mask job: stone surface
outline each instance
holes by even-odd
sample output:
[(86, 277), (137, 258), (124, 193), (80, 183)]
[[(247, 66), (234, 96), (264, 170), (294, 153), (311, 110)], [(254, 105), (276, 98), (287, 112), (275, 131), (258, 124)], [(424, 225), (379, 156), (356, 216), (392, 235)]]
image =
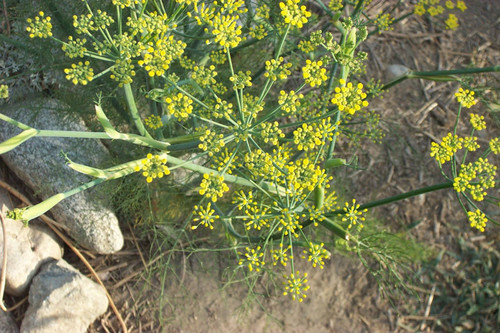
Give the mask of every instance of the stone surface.
[[(6, 293), (15, 296), (21, 296), (27, 291), (29, 284), (43, 263), (55, 259), (61, 259), (63, 251), (51, 230), (42, 225), (31, 224), (27, 227), (21, 222), (9, 219), (6, 219), (7, 243), (7, 260), (6, 283), (5, 289)], [(0, 258), (3, 258), (3, 234), (0, 233)]]
[(18, 333), (19, 329), (16, 324), (11, 314), (0, 310), (0, 332), (3, 333)]
[[(60, 260), (62, 255), (63, 250), (52, 231), (45, 226), (37, 224), (34, 222), (27, 227), (21, 222), (9, 219), (5, 219), (6, 224), (7, 244), (7, 252), (6, 293), (15, 296), (20, 296), (26, 292), (32, 279), (42, 264), (52, 259)], [(13, 208), (6, 190), (0, 189), (0, 206), (3, 213)], [(0, 261), (3, 257), (3, 232), (0, 232)]]
[[(91, 166), (100, 167), (106, 161), (110, 159), (108, 151), (98, 140), (90, 139), (43, 137), (35, 137), (25, 142), (8, 153), (2, 155), (4, 160), (12, 170), (38, 194), (45, 199), (57, 193), (64, 192), (91, 180), (88, 176), (80, 174), (66, 166), (64, 158), (61, 153), (66, 154), (72, 161)], [(104, 199), (108, 195), (97, 187), (78, 193), (56, 205), (51, 211), (58, 221), (69, 228), (68, 233), (82, 246), (103, 254), (112, 253), (121, 249), (123, 245), (123, 237), (116, 217), (112, 211), (105, 206)], [(32, 101), (0, 107), (0, 112), (18, 121), (37, 129), (54, 130), (89, 131), (81, 120), (68, 117), (67, 108), (58, 101), (51, 99), (36, 99)], [(0, 142), (20, 133), (20, 129), (2, 121), (0, 129)]]
[(21, 333), (70, 333), (86, 332), (87, 328), (96, 318), (104, 313), (108, 306), (108, 300), (103, 288), (89, 279), (63, 260), (48, 263), (42, 266), (39, 273), (33, 280), (29, 294), (29, 306), (21, 325)]

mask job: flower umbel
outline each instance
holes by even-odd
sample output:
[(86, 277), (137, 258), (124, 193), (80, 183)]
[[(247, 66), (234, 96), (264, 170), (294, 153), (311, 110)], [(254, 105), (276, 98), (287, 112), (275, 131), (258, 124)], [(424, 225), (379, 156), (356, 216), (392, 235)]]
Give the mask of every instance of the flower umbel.
[(160, 128), (163, 127), (163, 123), (160, 116), (154, 115), (152, 115), (146, 118), (145, 119), (145, 124), (152, 129), (155, 130)]
[(334, 98), (330, 101), (335, 105), (337, 105), (340, 111), (344, 111), (352, 115), (357, 111), (364, 107), (368, 106), (368, 102), (364, 99), (368, 96), (363, 91), (363, 84), (359, 83), (355, 86), (350, 82), (346, 84), (346, 82), (344, 79), (340, 79), (341, 88), (336, 86)]
[(302, 69), (304, 81), (312, 87), (319, 86), (325, 81), (327, 80), (326, 69), (322, 67), (323, 63), (321, 60), (317, 61), (312, 61), (307, 58), (306, 65)]
[(85, 63), (80, 62), (77, 64), (72, 64), (70, 68), (63, 69), (66, 74), (66, 79), (71, 80), (74, 85), (80, 84), (85, 86), (88, 82), (92, 81), (94, 75), (93, 70), (90, 66), (90, 61), (85, 61)]
[[(308, 254), (307, 258), (309, 262), (312, 262), (312, 266), (314, 267), (319, 266), (320, 270), (324, 268), (324, 259), (328, 259), (330, 258), (330, 254), (327, 250), (323, 248), (324, 244), (324, 243), (319, 244), (315, 244), (311, 243), (309, 243), (309, 247), (308, 251), (304, 250), (303, 253), (307, 255)], [(303, 258), (305, 259), (306, 257), (304, 254)]]
[(470, 226), (477, 229), (482, 232), (484, 232), (487, 220), (486, 216), (485, 215), (481, 210), (477, 209), (475, 212), (471, 211), (467, 212), (470, 223)]
[(264, 252), (260, 251), (261, 247), (259, 246), (255, 249), (251, 249), (247, 247), (245, 248), (246, 252), (244, 255), (244, 258), (239, 259), (239, 265), (243, 265), (244, 264), (248, 267), (249, 271), (253, 271), (255, 268), (255, 271), (259, 272), (261, 267), (265, 265), (265, 263), (262, 259), (263, 255), (264, 257)]
[(484, 120), (484, 116), (479, 115), (472, 113), (470, 116), (470, 122), (473, 128), (478, 131), (484, 130), (486, 127), (486, 123)]
[(346, 216), (342, 218), (343, 223), (344, 222), (349, 222), (348, 229), (352, 229), (353, 225), (354, 226), (358, 229), (358, 231), (363, 228), (363, 221), (365, 221), (365, 217), (362, 216), (363, 213), (367, 212), (367, 209), (361, 210), (359, 210), (360, 206), (361, 205), (357, 204), (355, 199), (352, 200), (352, 204), (350, 207), (348, 202), (345, 203), (344, 211)]
[(47, 16), (46, 18), (43, 11), (39, 11), (39, 16), (35, 16), (34, 20), (30, 18), (27, 19), (28, 27), (26, 27), (26, 31), (29, 32), (29, 38), (46, 38), (52, 36), (52, 30), (51, 17)]
[(6, 85), (0, 85), (0, 98), (5, 99), (9, 97), (9, 93), (8, 86)]
[(285, 275), (284, 277), (286, 281), (282, 283), (285, 285), (283, 295), (291, 295), (293, 300), (297, 300), (301, 302), (308, 296), (304, 293), (310, 288), (307, 284), (308, 280), (307, 279), (308, 274), (306, 273), (303, 274), (303, 277), (300, 277), (300, 272), (296, 270), (296, 273), (291, 273), (289, 277)]
[(214, 215), (215, 210), (211, 209), (211, 202), (209, 202), (206, 207), (206, 208), (200, 205), (195, 205), (194, 208), (194, 213), (195, 217), (193, 219), (194, 222), (198, 222), (198, 225), (190, 227), (194, 230), (198, 228), (199, 225), (202, 225), (211, 229), (214, 229), (213, 224), (215, 220), (219, 218), (219, 216), (218, 215)]
[(136, 166), (134, 171), (143, 171), (142, 174), (146, 179), (147, 183), (151, 183), (153, 179), (157, 178), (161, 178), (165, 175), (170, 174), (170, 171), (166, 165), (167, 161), (166, 157), (162, 157), (159, 155), (153, 155), (149, 153), (146, 158), (141, 161), (142, 166)]
[(228, 191), (229, 187), (225, 184), (223, 176), (219, 175), (215, 175), (213, 172), (209, 174), (204, 174), (203, 179), (201, 185), (201, 189), (199, 190), (199, 194), (204, 196), (215, 202), (217, 201), (218, 197), (222, 197), (224, 193)]
[(308, 17), (310, 17), (311, 13), (307, 11), (305, 6), (299, 6), (300, 0), (286, 0), (286, 3), (282, 2), (281, 1), (279, 5), (281, 10), (281, 14), (284, 19), (285, 23), (290, 24), (299, 28), (302, 28), (304, 24), (308, 22)]
[(459, 90), (455, 95), (457, 99), (457, 100), (463, 107), (468, 108), (469, 108), (476, 104), (477, 102), (474, 97), (475, 92), (467, 89), (465, 91), (463, 88), (459, 88)]

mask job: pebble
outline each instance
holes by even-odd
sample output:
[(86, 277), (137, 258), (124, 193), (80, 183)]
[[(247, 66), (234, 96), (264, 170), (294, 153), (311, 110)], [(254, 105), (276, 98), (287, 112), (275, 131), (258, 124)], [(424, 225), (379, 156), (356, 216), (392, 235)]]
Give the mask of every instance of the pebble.
[(28, 301), (29, 306), (21, 325), (21, 332), (26, 333), (83, 333), (87, 331), (88, 326), (107, 310), (108, 302), (104, 288), (89, 279), (63, 260), (49, 262), (43, 265), (31, 284)]

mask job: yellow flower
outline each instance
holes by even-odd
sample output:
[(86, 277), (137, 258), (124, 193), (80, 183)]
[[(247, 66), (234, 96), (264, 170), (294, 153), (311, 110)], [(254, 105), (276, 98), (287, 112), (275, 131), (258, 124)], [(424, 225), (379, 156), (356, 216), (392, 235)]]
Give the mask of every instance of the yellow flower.
[(476, 104), (477, 102), (474, 98), (474, 96), (475, 92), (467, 89), (465, 91), (463, 88), (459, 88), (459, 91), (454, 95), (457, 97), (457, 101), (465, 108), (469, 108)]
[(480, 131), (485, 129), (486, 127), (486, 123), (484, 120), (484, 116), (479, 115), (472, 113), (471, 112), (470, 118), (470, 122), (473, 128), (476, 130)]
[(308, 296), (304, 293), (310, 288), (307, 284), (308, 280), (307, 279), (308, 274), (306, 273), (303, 274), (303, 277), (300, 277), (300, 272), (296, 270), (296, 273), (291, 273), (289, 277), (285, 275), (284, 277), (286, 281), (282, 283), (285, 285), (285, 290), (283, 293), (285, 296), (289, 294), (291, 295), (293, 300), (297, 300), (301, 302)]
[(456, 30), (458, 27), (459, 26), (458, 22), (458, 18), (453, 14), (449, 14), (449, 15), (446, 21), (445, 22), (447, 29), (454, 30)]
[(149, 153), (146, 158), (141, 161), (142, 166), (136, 166), (134, 170), (137, 172), (142, 170), (142, 174), (146, 179), (148, 183), (151, 183), (153, 179), (157, 178), (161, 178), (165, 175), (169, 175), (170, 171), (166, 165), (167, 161), (166, 157), (162, 157), (159, 155), (153, 155)]
[(151, 115), (145, 119), (145, 124), (152, 129), (155, 130), (160, 128), (163, 127), (163, 123), (160, 116), (155, 115)]
[(323, 63), (321, 60), (317, 61), (312, 61), (307, 59), (306, 64), (302, 69), (304, 81), (312, 87), (319, 86), (325, 81), (327, 80), (326, 69), (322, 67)]
[(201, 206), (195, 205), (194, 208), (194, 213), (195, 217), (193, 219), (194, 222), (199, 222), (199, 224), (195, 226), (192, 226), (191, 229), (197, 229), (200, 224), (211, 229), (213, 229), (213, 223), (217, 218), (218, 220), (219, 216), (214, 214), (215, 210), (211, 209), (211, 202), (209, 202), (206, 208), (200, 205)]
[(467, 213), (470, 222), (470, 226), (477, 229), (482, 232), (484, 232), (487, 220), (486, 216), (485, 215), (481, 210), (478, 209), (474, 212), (470, 211)]
[(300, 0), (286, 0), (286, 3), (282, 2), (281, 1), (279, 5), (281, 10), (281, 14), (284, 19), (284, 23), (290, 24), (299, 28), (302, 28), (304, 24), (308, 22), (308, 18), (312, 14), (308, 11), (307, 11), (305, 6), (299, 6)]
[(209, 174), (204, 174), (202, 182), (200, 186), (199, 194), (202, 195), (215, 202), (217, 201), (218, 197), (222, 197), (224, 193), (228, 191), (229, 187), (224, 183), (224, 177), (220, 175), (214, 175), (214, 172)]
[(71, 80), (74, 85), (80, 84), (85, 86), (88, 82), (92, 81), (94, 75), (93, 70), (90, 66), (90, 62), (85, 60), (85, 63), (80, 62), (77, 64), (72, 64), (70, 68), (63, 69), (66, 74), (66, 80)]
[(266, 264), (265, 263), (262, 258), (264, 256), (264, 252), (260, 251), (261, 247), (259, 246), (255, 249), (251, 249), (247, 247), (245, 248), (246, 252), (244, 255), (245, 258), (240, 259), (238, 264), (241, 265), (246, 264), (249, 270), (249, 271), (253, 271), (254, 269), (258, 272), (260, 271), (260, 267), (264, 266)]
[(0, 98), (5, 99), (9, 97), (9, 92), (8, 87), (9, 86), (1, 84), (3, 85), (0, 85)]
[(37, 38), (46, 38), (52, 36), (52, 31), (51, 17), (47, 16), (46, 18), (43, 11), (39, 11), (39, 16), (36, 16), (34, 20), (30, 18), (26, 19), (29, 25), (25, 30), (30, 33), (29, 36), (31, 38), (39, 37)]
[(340, 79), (340, 83), (341, 87), (335, 87), (335, 94), (331, 101), (333, 104), (337, 105), (340, 111), (344, 111), (352, 115), (357, 111), (364, 107), (368, 106), (368, 102), (364, 99), (368, 96), (363, 91), (363, 86), (360, 82), (355, 86), (350, 82), (346, 84), (346, 82), (344, 79)]
[(466, 6), (464, 1), (460, 0), (458, 0), (456, 5), (458, 9), (462, 11), (463, 13), (467, 8), (467, 6)]

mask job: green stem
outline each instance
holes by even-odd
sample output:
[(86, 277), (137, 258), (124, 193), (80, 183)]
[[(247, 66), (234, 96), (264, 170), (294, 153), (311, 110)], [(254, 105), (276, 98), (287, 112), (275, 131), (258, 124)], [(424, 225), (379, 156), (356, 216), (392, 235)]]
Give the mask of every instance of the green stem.
[(152, 138), (145, 128), (143, 124), (138, 111), (130, 84), (124, 84), (123, 86), (125, 94), (127, 104), (129, 108), (129, 111), (135, 124), (138, 131), (139, 131), (140, 135), (144, 136), (148, 138)]
[(463, 75), (479, 73), (498, 72), (500, 71), (500, 64), (499, 65), (481, 68), (470, 68), (449, 70), (435, 71), (421, 71), (409, 72), (384, 85), (381, 89), (386, 90), (397, 84), (398, 84), (407, 79), (414, 78), (428, 79), (432, 79), (432, 77), (443, 77), (453, 75)]
[[(360, 205), (359, 210), (361, 210), (375, 207), (402, 200), (415, 196), (426, 193), (449, 188), (453, 187), (453, 182), (450, 181), (446, 182), (429, 186), (418, 189), (379, 200), (373, 201), (366, 204)], [(340, 209), (324, 214), (325, 216), (330, 217), (338, 215), (342, 215), (346, 213), (343, 209)]]

